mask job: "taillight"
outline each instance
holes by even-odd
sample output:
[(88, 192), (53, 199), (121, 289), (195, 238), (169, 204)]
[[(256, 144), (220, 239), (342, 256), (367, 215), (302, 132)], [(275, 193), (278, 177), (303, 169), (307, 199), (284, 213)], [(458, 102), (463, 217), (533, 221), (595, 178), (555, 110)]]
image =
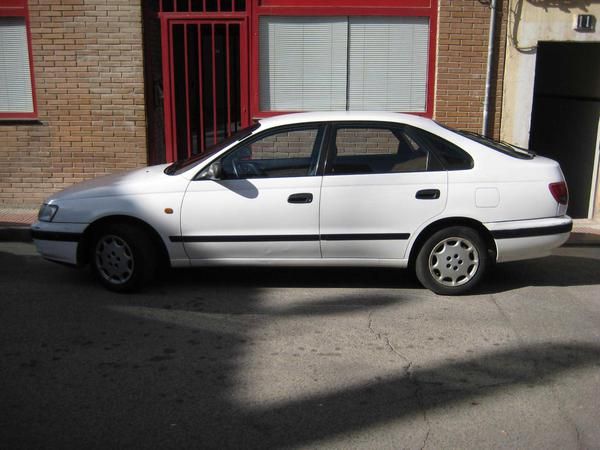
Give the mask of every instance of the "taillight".
[(565, 181), (553, 183), (549, 183), (549, 189), (551, 193), (554, 198), (558, 203), (563, 205), (567, 205), (569, 198), (567, 185)]

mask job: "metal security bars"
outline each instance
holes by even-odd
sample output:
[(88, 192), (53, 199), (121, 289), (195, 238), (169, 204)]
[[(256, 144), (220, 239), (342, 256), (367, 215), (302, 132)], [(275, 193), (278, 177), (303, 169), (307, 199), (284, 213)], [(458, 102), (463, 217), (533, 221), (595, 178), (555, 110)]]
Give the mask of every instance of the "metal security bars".
[(159, 0), (159, 12), (213, 12), (242, 12), (246, 10), (246, 0)]
[(245, 37), (246, 29), (244, 19), (176, 19), (168, 21), (168, 41), (167, 56), (170, 61), (165, 79), (169, 85), (169, 95), (165, 95), (165, 115), (168, 140), (172, 141), (166, 147), (172, 149), (172, 159), (181, 159), (202, 152), (247, 124), (245, 117), (247, 98), (247, 83), (243, 82), (241, 67), (247, 67), (247, 54)]

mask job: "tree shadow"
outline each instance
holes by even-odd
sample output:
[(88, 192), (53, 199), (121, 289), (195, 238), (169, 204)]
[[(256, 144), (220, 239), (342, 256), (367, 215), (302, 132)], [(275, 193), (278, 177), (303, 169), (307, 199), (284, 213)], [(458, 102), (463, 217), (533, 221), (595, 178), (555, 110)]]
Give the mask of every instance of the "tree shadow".
[[(588, 345), (565, 345), (548, 343), (487, 353), (458, 362), (440, 364), (428, 369), (416, 369), (390, 379), (362, 385), (329, 394), (314, 396), (290, 402), (280, 406), (244, 412), (240, 422), (240, 428), (248, 428), (248, 422), (262, 433), (251, 432), (244, 437), (244, 442), (254, 442), (265, 448), (278, 448), (312, 443), (324, 439), (426, 412), (457, 403), (493, 395), (498, 392), (523, 386), (542, 385), (551, 378), (571, 369), (593, 366), (600, 367), (600, 346)], [(243, 441), (233, 440), (234, 446)]]
[[(0, 377), (2, 443), (4, 447), (87, 448), (127, 447), (196, 448), (277, 448), (316, 444), (326, 439), (412, 417), (420, 418), (428, 411), (524, 386), (540, 386), (567, 371), (600, 365), (600, 345), (545, 343), (477, 354), (461, 360), (442, 360), (425, 368), (400, 360), (391, 375), (321, 392), (288, 397), (280, 402), (261, 401), (261, 394), (268, 394), (273, 387), (268, 375), (253, 394), (256, 400), (239, 401), (238, 391), (256, 388), (244, 383), (246, 371), (252, 371), (254, 359), (268, 338), (282, 348), (264, 357), (282, 364), (302, 365), (312, 353), (285, 348), (301, 330), (317, 332), (320, 345), (327, 347), (332, 336), (327, 328), (350, 316), (409, 302), (415, 297), (395, 290), (403, 286), (392, 273), (372, 278), (365, 270), (298, 271), (229, 269), (216, 271), (190, 270), (141, 294), (127, 296), (110, 293), (77, 272), (41, 260), (0, 252), (0, 288), (4, 294), (0, 327), (2, 331)], [(296, 298), (292, 301), (264, 302), (269, 287), (282, 287), (303, 293), (308, 286), (315, 296)], [(327, 289), (343, 283), (351, 287), (366, 287), (363, 293)], [(281, 334), (265, 338), (265, 330), (278, 320)], [(376, 289), (386, 279), (392, 289)], [(322, 351), (323, 362), (333, 357)]]

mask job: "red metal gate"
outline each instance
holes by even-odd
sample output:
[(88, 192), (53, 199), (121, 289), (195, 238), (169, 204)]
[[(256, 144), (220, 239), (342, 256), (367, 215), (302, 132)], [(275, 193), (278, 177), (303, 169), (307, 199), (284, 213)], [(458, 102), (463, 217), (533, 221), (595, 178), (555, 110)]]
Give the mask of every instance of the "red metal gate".
[(248, 62), (247, 19), (245, 13), (228, 12), (224, 14), (195, 14), (174, 12), (161, 15), (166, 158), (168, 162), (204, 152), (206, 148), (218, 142), (249, 123), (248, 100)]

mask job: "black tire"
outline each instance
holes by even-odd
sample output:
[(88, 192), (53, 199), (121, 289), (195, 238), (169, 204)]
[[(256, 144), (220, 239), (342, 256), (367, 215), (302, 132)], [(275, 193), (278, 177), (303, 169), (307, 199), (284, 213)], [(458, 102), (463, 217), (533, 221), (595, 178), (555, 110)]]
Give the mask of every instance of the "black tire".
[(482, 279), (489, 265), (488, 250), (483, 239), (477, 231), (471, 228), (462, 226), (453, 226), (438, 231), (428, 238), (419, 250), (415, 263), (416, 276), (423, 286), (440, 295), (461, 295), (473, 289)]
[(118, 292), (135, 292), (154, 277), (157, 267), (157, 253), (152, 239), (143, 228), (129, 224), (111, 224), (104, 227), (95, 234), (90, 249), (90, 259), (92, 270), (101, 283), (110, 290)]

